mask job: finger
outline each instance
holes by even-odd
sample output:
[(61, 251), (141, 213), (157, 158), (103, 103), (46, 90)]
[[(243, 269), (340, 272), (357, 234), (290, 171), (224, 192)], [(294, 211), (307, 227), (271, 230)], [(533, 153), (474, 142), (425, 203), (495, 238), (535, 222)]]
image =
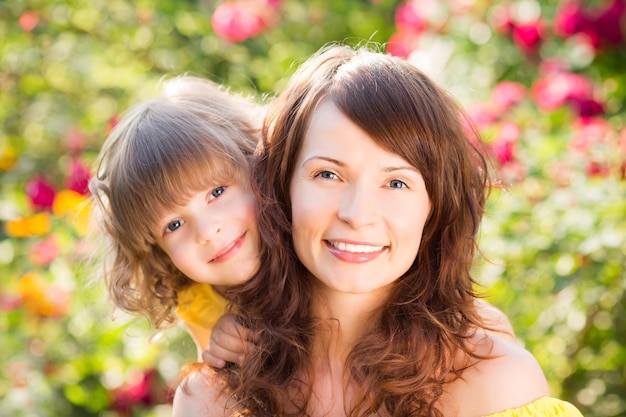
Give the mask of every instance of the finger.
[(210, 352), (217, 355), (220, 354), (222, 350), (231, 352), (235, 354), (243, 354), (246, 348), (244, 340), (240, 336), (229, 333), (219, 331), (211, 334), (210, 343), (207, 349), (219, 348), (222, 349), (218, 351)]
[(222, 347), (212, 344), (210, 344), (207, 349), (202, 352), (202, 358), (204, 362), (212, 366), (219, 368), (223, 368), (227, 362), (241, 363), (243, 356), (243, 353), (234, 352), (231, 350), (222, 348)]

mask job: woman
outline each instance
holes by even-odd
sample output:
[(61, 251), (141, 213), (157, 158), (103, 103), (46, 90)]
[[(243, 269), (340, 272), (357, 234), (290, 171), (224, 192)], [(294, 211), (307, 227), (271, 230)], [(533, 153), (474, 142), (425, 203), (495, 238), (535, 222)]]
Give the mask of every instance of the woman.
[(468, 136), (460, 109), (449, 96), (409, 63), (380, 53), (337, 46), (321, 51), (298, 70), (281, 96), (271, 104), (266, 122), (263, 152), (255, 166), (255, 185), (259, 204), (259, 228), (264, 246), (258, 275), (232, 292), (238, 320), (253, 331), (256, 347), (239, 369), (193, 373), (176, 393), (173, 415), (198, 415), (423, 416), (484, 416), (509, 410), (503, 414), (580, 415), (572, 405), (550, 398), (544, 375), (533, 356), (515, 344), (491, 334), (477, 311), (471, 268), (488, 185), (487, 166), (476, 145), (478, 138)]

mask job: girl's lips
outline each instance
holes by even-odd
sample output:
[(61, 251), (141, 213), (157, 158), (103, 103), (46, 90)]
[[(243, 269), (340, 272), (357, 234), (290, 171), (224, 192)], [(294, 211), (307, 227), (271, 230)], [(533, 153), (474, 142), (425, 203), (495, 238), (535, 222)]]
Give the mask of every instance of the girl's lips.
[(236, 255), (242, 246), (245, 239), (246, 233), (245, 233), (234, 241), (229, 244), (212, 259), (208, 263), (222, 263), (227, 261)]
[(326, 241), (324, 243), (332, 255), (345, 262), (354, 263), (365, 263), (374, 260), (388, 249), (388, 246), (378, 246)]

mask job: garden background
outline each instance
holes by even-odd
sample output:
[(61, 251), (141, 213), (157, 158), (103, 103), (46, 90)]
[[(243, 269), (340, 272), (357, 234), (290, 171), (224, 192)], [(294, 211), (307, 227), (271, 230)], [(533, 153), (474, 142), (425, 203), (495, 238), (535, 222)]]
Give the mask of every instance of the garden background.
[(486, 259), (477, 264), (476, 277), (491, 296), (490, 301), (508, 314), (521, 342), (537, 357), (548, 378), (554, 395), (574, 403), (587, 417), (626, 416), (626, 61), (626, 0), (520, 0), (422, 0), (406, 1), (376, 0), (234, 0), (222, 2), (203, 0), (26, 0), (0, 2), (0, 414), (15, 416), (169, 416), (169, 389), (176, 380), (180, 366), (196, 357), (192, 342), (179, 326), (154, 339), (147, 321), (112, 312), (101, 284), (95, 278), (87, 229), (89, 211), (86, 184), (101, 144), (122, 112), (137, 101), (154, 96), (158, 81), (165, 75), (189, 73), (227, 84), (233, 91), (270, 97), (303, 59), (328, 42), (373, 43), (414, 62), (452, 92), (466, 106), (492, 150), (503, 187), (492, 192), (480, 241)]

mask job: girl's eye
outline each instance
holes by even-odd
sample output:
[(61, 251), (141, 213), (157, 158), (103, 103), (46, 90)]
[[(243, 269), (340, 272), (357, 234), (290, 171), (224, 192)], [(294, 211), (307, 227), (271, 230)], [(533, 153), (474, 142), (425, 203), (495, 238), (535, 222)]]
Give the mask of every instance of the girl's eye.
[(314, 176), (330, 180), (338, 178), (336, 177), (338, 176), (334, 173), (330, 171), (321, 171)]
[(165, 231), (165, 233), (170, 233), (175, 231), (179, 228), (184, 224), (184, 221), (182, 220), (176, 220), (171, 222), (166, 226)]
[(389, 183), (389, 187), (392, 188), (396, 189), (405, 188), (407, 187), (406, 183), (402, 182), (404, 181), (396, 180), (391, 180)]
[(225, 188), (224, 186), (220, 186), (211, 191), (210, 196), (211, 194), (211, 198), (216, 198), (223, 194), (225, 190)]

